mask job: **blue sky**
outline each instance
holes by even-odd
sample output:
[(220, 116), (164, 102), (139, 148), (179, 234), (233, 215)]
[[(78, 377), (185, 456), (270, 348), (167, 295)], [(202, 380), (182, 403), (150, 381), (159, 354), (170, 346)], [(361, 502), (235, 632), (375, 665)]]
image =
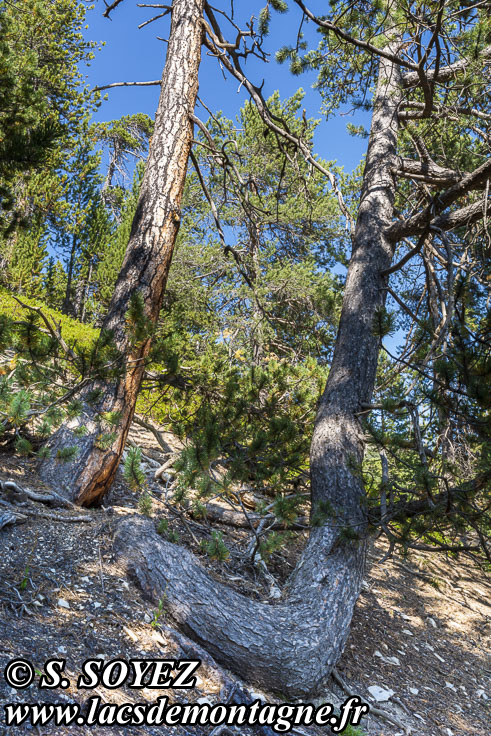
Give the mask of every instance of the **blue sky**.
[[(89, 39), (107, 42), (87, 70), (89, 84), (93, 86), (122, 81), (146, 81), (160, 78), (165, 60), (165, 44), (155, 37), (166, 37), (169, 25), (168, 18), (161, 19), (139, 30), (138, 25), (159, 13), (159, 9), (137, 8), (137, 0), (124, 0), (112, 14), (110, 20), (103, 17), (104, 3), (100, 0), (87, 15), (88, 29), (85, 34)], [(273, 13), (270, 34), (267, 39), (266, 50), (271, 53), (270, 62), (266, 64), (254, 59), (248, 61), (245, 69), (252, 82), (260, 84), (264, 78), (263, 94), (267, 97), (278, 88), (282, 98), (290, 96), (301, 86), (306, 92), (304, 103), (308, 117), (320, 118), (321, 97), (312, 87), (316, 76), (308, 73), (296, 78), (289, 72), (288, 65), (279, 65), (274, 58), (274, 52), (283, 45), (294, 44), (298, 28), (299, 15), (293, 7), (289, 12), (283, 15)], [(357, 113), (356, 117), (339, 115), (319, 125), (315, 140), (315, 151), (326, 160), (336, 160), (349, 172), (358, 164), (365, 150), (366, 141), (351, 137), (346, 131), (346, 122), (367, 123), (367, 115)], [(246, 98), (244, 91), (237, 92), (238, 84), (235, 80), (224, 80), (216, 60), (204, 55), (200, 75), (200, 96), (212, 111), (222, 110), (227, 117), (234, 117)], [(118, 88), (108, 91), (108, 100), (104, 102), (97, 115), (98, 120), (114, 119), (123, 115), (144, 112), (153, 118), (157, 105), (159, 89), (155, 87), (143, 88)], [(259, 12), (265, 0), (252, 3), (236, 0), (236, 8), (247, 6), (248, 13)], [(315, 42), (315, 30), (307, 28), (307, 37)], [(198, 114), (206, 120), (207, 112), (198, 110)], [(230, 8), (229, 2), (222, 2), (223, 8)]]

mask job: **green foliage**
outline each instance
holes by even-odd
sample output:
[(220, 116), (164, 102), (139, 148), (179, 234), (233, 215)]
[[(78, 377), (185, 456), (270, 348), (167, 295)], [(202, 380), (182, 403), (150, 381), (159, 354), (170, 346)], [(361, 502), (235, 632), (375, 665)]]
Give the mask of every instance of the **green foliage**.
[[(84, 87), (78, 65), (92, 58), (93, 44), (84, 40), (82, 32), (85, 18), (85, 5), (77, 0), (11, 0), (3, 5), (0, 15), (0, 127), (0, 220), (11, 228), (19, 221), (29, 217), (24, 204), (32, 192), (31, 208), (51, 208), (59, 188), (52, 171), (62, 165), (66, 150), (75, 135), (79, 124), (91, 105), (89, 92)], [(14, 208), (15, 214), (9, 217)]]
[(201, 540), (201, 548), (208, 556), (212, 560), (216, 560), (222, 562), (226, 561), (231, 554), (223, 541), (223, 535), (221, 532), (213, 531), (209, 540)]
[(163, 518), (159, 522), (157, 528), (157, 533), (162, 536), (166, 538), (170, 542), (175, 543), (179, 543), (180, 537), (178, 532), (169, 528), (169, 523), (167, 519)]
[(392, 334), (396, 328), (396, 314), (389, 312), (385, 307), (381, 307), (375, 311), (372, 326), (372, 333), (381, 339)]
[(140, 291), (134, 291), (130, 298), (129, 307), (125, 316), (126, 328), (129, 333), (131, 342), (134, 347), (139, 346), (148, 338), (151, 333), (152, 325), (146, 316), (144, 311), (145, 307), (142, 295)]
[(135, 168), (131, 190), (121, 192), (121, 202), (119, 206), (117, 225), (107, 241), (106, 247), (101, 254), (95, 272), (95, 279), (97, 290), (97, 299), (102, 309), (108, 306), (114, 291), (114, 286), (121, 267), (127, 245), (129, 240), (133, 219), (136, 209), (141, 181), (143, 174), (143, 166), (140, 161)]
[[(88, 349), (94, 346), (99, 331), (89, 325), (85, 325), (51, 308), (38, 299), (22, 297), (22, 302), (34, 308), (41, 308), (44, 314), (51, 319), (53, 324), (59, 326), (62, 337), (70, 345)], [(3, 320), (9, 324), (9, 320), (21, 321), (33, 318), (28, 309), (24, 309), (6, 290), (0, 287), (0, 328)], [(36, 329), (34, 337), (37, 341), (42, 335)], [(10, 346), (17, 335), (11, 332)], [(17, 334), (23, 325), (17, 325)]]
[(141, 467), (141, 447), (130, 447), (124, 462), (124, 477), (130, 486), (132, 490), (137, 490), (144, 486), (146, 480), (145, 475)]
[(83, 409), (83, 403), (80, 399), (76, 399), (69, 403), (66, 410), (68, 419), (72, 419), (78, 417), (82, 413)]
[(22, 456), (28, 456), (32, 454), (33, 450), (33, 446), (31, 442), (26, 438), (19, 436), (15, 443), (15, 448), (17, 453)]
[(103, 451), (108, 450), (114, 443), (118, 436), (116, 431), (109, 432), (101, 431), (97, 436), (94, 444), (98, 448)]
[(273, 554), (278, 551), (292, 538), (292, 534), (289, 532), (271, 532), (261, 539), (259, 546), (259, 551), (263, 559), (267, 561), (271, 556)]
[(140, 496), (138, 502), (138, 508), (141, 514), (145, 516), (150, 517), (152, 512), (152, 497), (148, 492), (144, 491)]
[(27, 391), (20, 391), (12, 396), (7, 408), (7, 419), (12, 425), (17, 427), (22, 425), (27, 417), (30, 409), (30, 397)]
[(75, 446), (70, 446), (61, 448), (57, 451), (56, 456), (57, 459), (64, 462), (70, 462), (74, 460), (77, 456), (79, 451), (79, 448)]
[(164, 613), (164, 598), (160, 598), (158, 603), (158, 607), (153, 613), (152, 620), (150, 624), (153, 629), (158, 628), (161, 619)]
[(101, 418), (106, 422), (112, 426), (118, 426), (121, 420), (121, 411), (111, 411), (109, 412), (105, 412), (101, 414)]

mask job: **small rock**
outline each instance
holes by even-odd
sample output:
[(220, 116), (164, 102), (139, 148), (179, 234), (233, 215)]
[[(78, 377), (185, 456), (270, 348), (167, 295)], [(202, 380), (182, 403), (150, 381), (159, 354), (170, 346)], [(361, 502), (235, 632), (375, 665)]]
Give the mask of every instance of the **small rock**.
[(393, 656), (391, 657), (386, 658), (386, 659), (387, 662), (393, 664), (397, 666), (400, 666), (400, 661), (397, 657)]
[(446, 728), (446, 732), (448, 736), (453, 736), (453, 732), (450, 730), (452, 729)]
[(62, 654), (66, 654), (67, 652), (67, 650), (65, 646), (59, 646), (57, 649), (58, 653)]
[(90, 583), (90, 580), (88, 576), (84, 576), (80, 579), (85, 583)]
[(488, 699), (484, 689), (478, 689), (476, 692), (476, 697), (479, 698), (486, 700)]
[(123, 629), (124, 633), (134, 642), (136, 643), (138, 641), (138, 637), (134, 634), (134, 632), (129, 629), (130, 628), (124, 626)]
[(428, 617), (427, 621), (433, 628), (437, 628), (437, 624), (433, 618), (432, 617)]
[(201, 705), (206, 704), (213, 705), (209, 698), (205, 697), (200, 697), (202, 698), (199, 698), (195, 701), (196, 703)]
[(392, 690), (383, 688), (379, 686), (376, 685), (368, 687), (368, 691), (376, 702), (386, 702), (396, 693)]
[(451, 683), (447, 681), (445, 683), (445, 687), (453, 690), (456, 691), (456, 690), (455, 686)]
[(64, 599), (60, 598), (57, 602), (57, 606), (62, 608), (69, 609), (70, 609), (70, 605), (69, 602)]
[(264, 703), (266, 703), (267, 699), (263, 692), (261, 693), (257, 691), (250, 691), (250, 694), (254, 701), (255, 700), (259, 700)]
[(144, 620), (146, 623), (150, 623), (152, 620), (151, 616), (147, 613), (145, 613), (144, 616)]
[(417, 688), (409, 688), (409, 692), (414, 695), (418, 695), (419, 691)]
[(402, 632), (403, 633), (408, 636), (412, 636), (414, 635), (413, 632), (408, 629), (403, 629)]
[(93, 606), (95, 609), (100, 608), (102, 604), (99, 602), (93, 602)]
[(377, 649), (374, 653), (374, 656), (379, 658), (384, 659), (384, 657), (380, 651), (378, 650)]

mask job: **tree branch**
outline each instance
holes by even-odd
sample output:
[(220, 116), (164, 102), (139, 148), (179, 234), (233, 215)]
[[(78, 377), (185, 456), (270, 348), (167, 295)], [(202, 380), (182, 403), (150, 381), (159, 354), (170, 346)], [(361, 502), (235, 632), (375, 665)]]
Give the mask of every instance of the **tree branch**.
[[(217, 44), (223, 45), (223, 41), (218, 38), (208, 27), (208, 37), (205, 36), (204, 45), (221, 61), (223, 65), (245, 88), (250, 94), (265, 125), (279, 136), (296, 146), (308, 162), (328, 179), (338, 201), (339, 206), (349, 225), (351, 234), (354, 235), (354, 224), (352, 216), (345, 203), (334, 174), (323, 166), (312, 154), (304, 140), (291, 133), (287, 128), (277, 124), (265, 101), (259, 88), (252, 84), (242, 71), (235, 52), (229, 48), (230, 57)], [(211, 21), (213, 16), (210, 6), (206, 5), (206, 9)]]
[[(485, 188), (486, 182), (491, 174), (491, 159), (489, 159), (472, 172), (467, 174), (450, 188), (434, 197), (432, 202), (428, 206), (411, 217), (400, 222), (396, 222), (387, 229), (386, 234), (394, 242), (406, 237), (419, 234), (425, 227), (436, 227), (447, 230), (458, 225), (458, 221), (450, 226), (452, 213), (444, 217), (438, 217), (442, 211), (454, 203), (457, 199), (473, 190)], [(484, 204), (486, 200), (471, 205), (473, 221), (483, 216), (484, 212)]]
[[(319, 18), (315, 15), (307, 8), (302, 0), (295, 0), (295, 2), (301, 9), (306, 16), (320, 27), (333, 32), (339, 38), (349, 43), (354, 46), (379, 57), (385, 58), (397, 65), (413, 70), (417, 70), (418, 66), (412, 62), (403, 59), (397, 55), (390, 52), (384, 49), (379, 48), (368, 42), (357, 39), (351, 36), (333, 23), (329, 21)], [(416, 76), (419, 71), (415, 71)]]
[(124, 0), (114, 0), (113, 2), (108, 5), (108, 3), (104, 0), (106, 7), (106, 9), (103, 14), (103, 17), (110, 18), (110, 13)]
[(430, 160), (421, 161), (399, 157), (394, 173), (401, 177), (419, 180), (434, 186), (450, 186), (457, 182), (462, 176), (459, 172), (442, 167)]
[[(450, 79), (465, 69), (470, 63), (468, 59), (461, 59), (445, 67), (440, 68), (435, 75), (435, 69), (426, 71), (426, 79), (430, 81), (440, 82), (449, 80)], [(403, 75), (402, 82), (404, 88), (408, 88), (416, 86), (420, 83), (419, 71), (414, 72), (410, 72)], [(491, 44), (479, 52), (480, 58), (486, 59), (491, 56)]]
[(152, 80), (154, 81), (134, 82), (120, 82), (94, 87), (92, 91), (101, 91), (107, 89), (118, 87), (125, 87), (138, 86), (142, 87), (147, 86), (161, 86), (161, 80)]

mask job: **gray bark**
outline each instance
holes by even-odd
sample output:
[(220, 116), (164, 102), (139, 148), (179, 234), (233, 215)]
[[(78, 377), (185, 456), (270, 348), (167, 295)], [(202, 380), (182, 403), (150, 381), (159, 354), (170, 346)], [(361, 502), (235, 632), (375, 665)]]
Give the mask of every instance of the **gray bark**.
[(116, 549), (147, 594), (155, 600), (164, 599), (166, 609), (190, 636), (201, 644), (220, 662), (248, 680), (290, 696), (309, 696), (319, 691), (343, 651), (363, 575), (365, 556), (364, 488), (359, 470), (363, 457), (363, 433), (356, 414), (371, 399), (380, 341), (372, 333), (373, 315), (383, 303), (386, 283), (380, 272), (389, 267), (393, 253), (393, 243), (384, 235), (393, 215), (394, 183), (391, 172), (396, 163), (397, 111), (400, 99), (400, 75), (389, 60), (382, 58), (381, 63), (359, 213), (334, 356), (329, 378), (318, 410), (311, 450), (311, 478), (313, 511), (327, 501), (333, 511), (321, 527), (313, 529), (304, 552), (285, 589), (283, 599), (275, 604), (253, 601), (211, 578), (189, 552), (158, 537), (150, 521), (128, 518), (120, 524), (115, 541)]

